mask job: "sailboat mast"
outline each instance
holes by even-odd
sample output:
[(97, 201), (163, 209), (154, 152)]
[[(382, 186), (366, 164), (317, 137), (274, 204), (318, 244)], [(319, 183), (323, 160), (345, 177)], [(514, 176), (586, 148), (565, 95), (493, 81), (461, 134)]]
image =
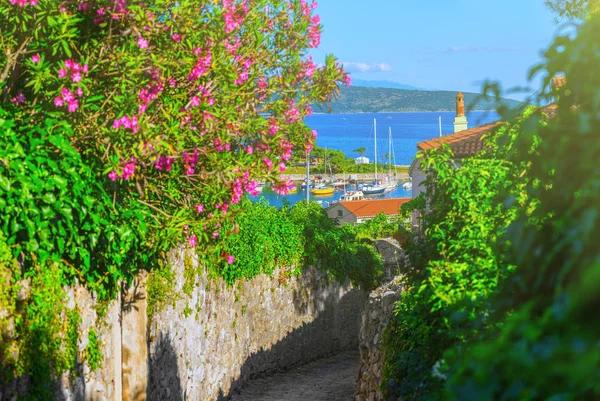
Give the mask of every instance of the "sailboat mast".
[(375, 185), (377, 185), (377, 147), (376, 128), (376, 119), (374, 119), (374, 147), (375, 153), (374, 157), (375, 169)]
[(392, 149), (392, 144), (391, 129), (391, 125), (389, 128), (389, 135), (388, 154), (388, 160), (389, 170), (388, 175), (391, 175), (391, 169), (392, 153), (391, 155)]
[(309, 153), (307, 153), (306, 158), (306, 175), (307, 173), (306, 182), (306, 203), (309, 204), (310, 198), (310, 157)]

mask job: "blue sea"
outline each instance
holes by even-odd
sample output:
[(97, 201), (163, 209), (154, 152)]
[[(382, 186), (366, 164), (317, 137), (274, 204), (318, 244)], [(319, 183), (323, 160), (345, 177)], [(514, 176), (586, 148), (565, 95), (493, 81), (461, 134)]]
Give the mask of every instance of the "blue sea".
[[(443, 135), (453, 133), (455, 112), (407, 112), (405, 113), (371, 113), (349, 114), (314, 114), (304, 120), (307, 125), (318, 132), (317, 146), (331, 148), (344, 151), (347, 156), (355, 158), (360, 155), (352, 151), (363, 146), (368, 150), (365, 155), (372, 163), (374, 159), (374, 144), (373, 121), (377, 121), (377, 136), (378, 162), (384, 162), (383, 155), (388, 153), (388, 133), (391, 126), (393, 147), (396, 158), (396, 165), (410, 165), (416, 154), (416, 143), (439, 136), (439, 117), (441, 116)], [(467, 114), (469, 127), (474, 127), (494, 121), (500, 118), (495, 112), (472, 112)]]
[[(367, 148), (365, 155), (372, 163), (374, 159), (374, 136), (373, 123), (375, 118), (377, 123), (377, 150), (378, 162), (385, 162), (384, 156), (388, 151), (389, 146), (388, 139), (389, 128), (391, 127), (393, 149), (397, 165), (410, 165), (415, 157), (417, 143), (429, 139), (439, 136), (439, 117), (441, 116), (443, 136), (454, 132), (454, 112), (409, 112), (405, 113), (371, 113), (349, 114), (315, 114), (304, 119), (307, 125), (318, 132), (317, 146), (332, 149), (342, 150), (347, 156), (355, 158), (359, 156), (354, 150), (361, 147)], [(271, 205), (279, 207), (285, 202), (294, 203), (306, 200), (306, 192), (298, 189), (298, 193), (280, 196), (266, 188), (262, 193), (252, 199), (257, 200), (263, 197), (268, 200)], [(496, 112), (467, 112), (468, 126), (473, 127), (500, 119)], [(413, 194), (400, 186), (393, 191), (376, 197), (382, 198), (399, 197), (409, 197)], [(310, 193), (310, 199), (321, 201), (324, 207), (341, 196), (343, 192), (337, 192), (330, 196), (315, 196)]]

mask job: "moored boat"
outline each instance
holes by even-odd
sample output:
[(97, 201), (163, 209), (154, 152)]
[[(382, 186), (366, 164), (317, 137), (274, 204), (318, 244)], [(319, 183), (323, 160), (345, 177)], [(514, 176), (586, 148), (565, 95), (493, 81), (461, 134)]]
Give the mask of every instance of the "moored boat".
[(332, 187), (328, 187), (324, 185), (319, 185), (310, 191), (313, 195), (322, 195), (320, 196), (326, 195), (330, 195), (334, 193), (334, 188)]
[(364, 195), (362, 191), (347, 191), (341, 196), (339, 200), (342, 201), (351, 201), (362, 200), (364, 199)]

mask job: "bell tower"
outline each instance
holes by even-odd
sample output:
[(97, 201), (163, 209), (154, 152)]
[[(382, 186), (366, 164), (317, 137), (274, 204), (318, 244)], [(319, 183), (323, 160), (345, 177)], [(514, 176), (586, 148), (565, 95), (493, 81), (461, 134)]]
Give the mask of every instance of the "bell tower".
[(456, 96), (456, 116), (454, 120), (454, 133), (459, 132), (467, 129), (468, 127), (467, 119), (464, 113), (464, 96), (460, 91)]

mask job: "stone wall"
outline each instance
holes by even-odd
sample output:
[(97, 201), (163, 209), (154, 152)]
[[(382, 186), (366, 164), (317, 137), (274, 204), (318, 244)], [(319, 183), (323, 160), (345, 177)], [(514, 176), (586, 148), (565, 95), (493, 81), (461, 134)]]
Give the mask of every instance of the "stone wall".
[(359, 339), (360, 359), (360, 368), (357, 379), (357, 389), (354, 401), (379, 401), (383, 399), (383, 395), (380, 389), (380, 385), (382, 378), (382, 362), (381, 346), (382, 336), (391, 319), (396, 301), (400, 298), (401, 290), (401, 278), (399, 274), (399, 268), (405, 263), (405, 255), (399, 244), (394, 239), (378, 240), (375, 244), (383, 259), (385, 271), (383, 284), (369, 294), (368, 301), (362, 313), (360, 335)]
[[(148, 400), (183, 399), (183, 393), (190, 400), (211, 400), (224, 399), (251, 377), (305, 363), (345, 349), (357, 348), (361, 314), (367, 298), (363, 291), (354, 288), (348, 283), (329, 282), (317, 269), (311, 268), (298, 277), (286, 278), (282, 271), (275, 271), (272, 277), (262, 275), (251, 280), (239, 282), (228, 288), (224, 282), (209, 280), (205, 272), (196, 278), (196, 285), (191, 295), (182, 297), (159, 313), (154, 314), (150, 328), (150, 379), (148, 385)], [(177, 291), (181, 293), (183, 284), (184, 254), (173, 252), (170, 257), (176, 273)], [(194, 311), (184, 316), (182, 310)]]
[[(357, 348), (361, 314), (366, 301), (366, 294), (348, 284), (329, 281), (325, 275), (313, 268), (306, 269), (301, 276), (289, 278), (283, 270), (276, 270), (272, 277), (264, 275), (228, 287), (222, 280), (209, 278), (205, 271), (195, 277), (195, 285), (190, 295), (184, 294), (184, 250), (170, 252), (169, 256), (176, 278), (173, 282), (176, 298), (148, 322), (146, 276), (145, 271), (109, 305), (106, 317), (99, 324), (94, 297), (83, 287), (66, 288), (70, 308), (78, 307), (82, 317), (79, 353), (81, 361), (88, 342), (87, 336), (91, 327), (98, 327), (103, 357), (102, 367), (93, 373), (83, 362), (76, 371), (66, 374), (56, 385), (56, 400), (67, 401), (222, 400), (251, 377), (305, 363), (346, 349)], [(24, 394), (28, 385), (27, 376), (0, 386), (0, 401), (14, 401), (17, 394)]]

